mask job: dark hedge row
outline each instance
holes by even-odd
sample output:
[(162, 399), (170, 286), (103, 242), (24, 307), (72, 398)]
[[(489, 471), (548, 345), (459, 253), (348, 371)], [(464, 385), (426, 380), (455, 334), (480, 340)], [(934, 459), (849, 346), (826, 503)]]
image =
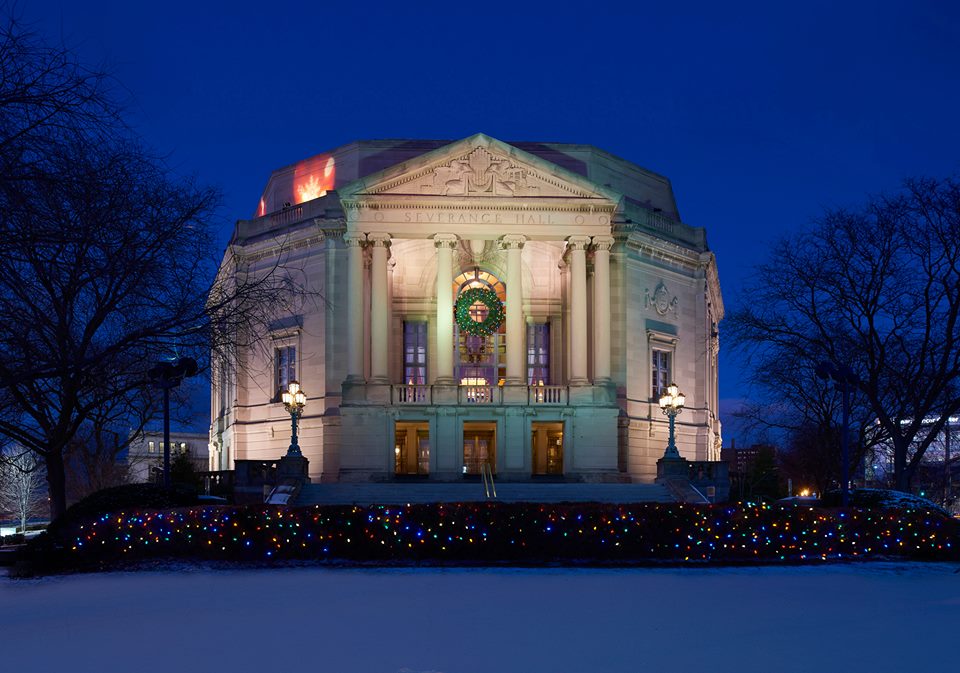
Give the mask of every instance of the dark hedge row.
[(633, 505), (468, 503), (397, 506), (284, 508), (268, 506), (195, 508), (160, 511), (145, 510), (104, 515), (77, 525), (60, 535), (60, 562), (71, 568), (105, 567), (131, 560), (161, 559), (238, 561), (252, 563), (311, 560), (346, 562), (425, 563), (535, 563), (635, 564), (654, 563), (791, 563), (880, 557), (931, 560), (960, 560), (960, 523), (925, 510), (820, 509), (777, 505), (698, 506), (675, 504), (637, 504)]

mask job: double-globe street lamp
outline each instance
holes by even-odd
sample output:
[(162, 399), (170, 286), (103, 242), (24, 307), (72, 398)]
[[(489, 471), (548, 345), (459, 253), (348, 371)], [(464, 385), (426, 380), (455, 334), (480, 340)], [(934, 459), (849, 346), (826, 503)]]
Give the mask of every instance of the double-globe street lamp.
[(679, 459), (680, 455), (675, 443), (675, 418), (683, 409), (685, 401), (685, 395), (681, 392), (675, 383), (671, 383), (660, 397), (659, 402), (660, 407), (665, 415), (669, 416), (669, 441), (664, 456), (665, 459)]
[(291, 442), (286, 455), (289, 457), (301, 457), (302, 455), (298, 442), (297, 430), (298, 426), (298, 420), (302, 414), (302, 410), (306, 403), (306, 396), (300, 385), (297, 381), (291, 381), (288, 386), (287, 390), (282, 393), (281, 397), (285, 408), (291, 416), (292, 431)]

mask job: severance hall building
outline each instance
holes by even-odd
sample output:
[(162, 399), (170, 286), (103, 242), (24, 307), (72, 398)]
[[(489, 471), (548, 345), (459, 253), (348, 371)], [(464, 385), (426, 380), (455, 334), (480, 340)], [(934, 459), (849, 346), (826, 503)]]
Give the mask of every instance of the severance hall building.
[(313, 482), (400, 479), (459, 480), (489, 466), (500, 480), (528, 480), (546, 476), (571, 480), (652, 482), (668, 441), (668, 420), (657, 404), (662, 390), (674, 381), (686, 395), (686, 406), (675, 421), (680, 455), (698, 461), (720, 459), (721, 431), (718, 415), (718, 325), (724, 314), (715, 258), (708, 248), (704, 229), (682, 224), (668, 179), (589, 145), (501, 141), (479, 134), (457, 141), (386, 140), (354, 142), (272, 173), (253, 219), (238, 221), (221, 273), (276, 271), (310, 294), (279, 314), (257, 346), (238, 353), (236, 364), (217, 367), (212, 394), (210, 469), (232, 469), (235, 460), (277, 460), (290, 443), (290, 418), (279, 398), (291, 380), (299, 381), (308, 398), (300, 423), (300, 445)]

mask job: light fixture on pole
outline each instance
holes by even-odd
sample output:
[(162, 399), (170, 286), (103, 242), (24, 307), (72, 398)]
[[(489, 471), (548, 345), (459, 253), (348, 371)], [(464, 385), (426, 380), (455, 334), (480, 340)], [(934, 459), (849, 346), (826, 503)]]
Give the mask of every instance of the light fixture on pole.
[(281, 397), (285, 408), (291, 416), (292, 431), (291, 442), (286, 455), (300, 457), (302, 454), (298, 442), (297, 430), (298, 426), (298, 420), (306, 403), (306, 396), (300, 385), (297, 381), (291, 381), (288, 386), (287, 390), (283, 392)]
[(664, 414), (669, 417), (669, 439), (664, 458), (681, 458), (675, 443), (675, 418), (683, 409), (685, 402), (685, 395), (681, 392), (675, 383), (671, 383), (660, 397), (659, 404)]
[(849, 503), (849, 438), (850, 396), (857, 386), (858, 380), (851, 368), (847, 365), (824, 361), (817, 366), (815, 372), (818, 377), (824, 380), (833, 379), (835, 387), (842, 395), (841, 462), (841, 480), (842, 484), (841, 493), (841, 503), (845, 508)]
[(171, 485), (170, 474), (170, 390), (179, 386), (183, 379), (194, 376), (197, 372), (197, 362), (192, 358), (184, 357), (174, 362), (168, 361), (159, 362), (146, 373), (148, 377), (155, 387), (163, 390), (163, 487), (169, 489)]

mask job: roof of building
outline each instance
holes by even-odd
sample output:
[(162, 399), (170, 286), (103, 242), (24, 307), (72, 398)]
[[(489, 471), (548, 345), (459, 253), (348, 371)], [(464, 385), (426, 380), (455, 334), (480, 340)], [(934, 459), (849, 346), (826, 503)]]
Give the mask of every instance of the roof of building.
[[(320, 153), (273, 171), (260, 198), (255, 215), (259, 216), (319, 197), (354, 181), (459, 141), (440, 140), (383, 139), (379, 140), (360, 140)], [(665, 177), (591, 145), (549, 142), (514, 141), (505, 143), (622, 194), (629, 203), (660, 213), (673, 220), (680, 220), (670, 181)]]

